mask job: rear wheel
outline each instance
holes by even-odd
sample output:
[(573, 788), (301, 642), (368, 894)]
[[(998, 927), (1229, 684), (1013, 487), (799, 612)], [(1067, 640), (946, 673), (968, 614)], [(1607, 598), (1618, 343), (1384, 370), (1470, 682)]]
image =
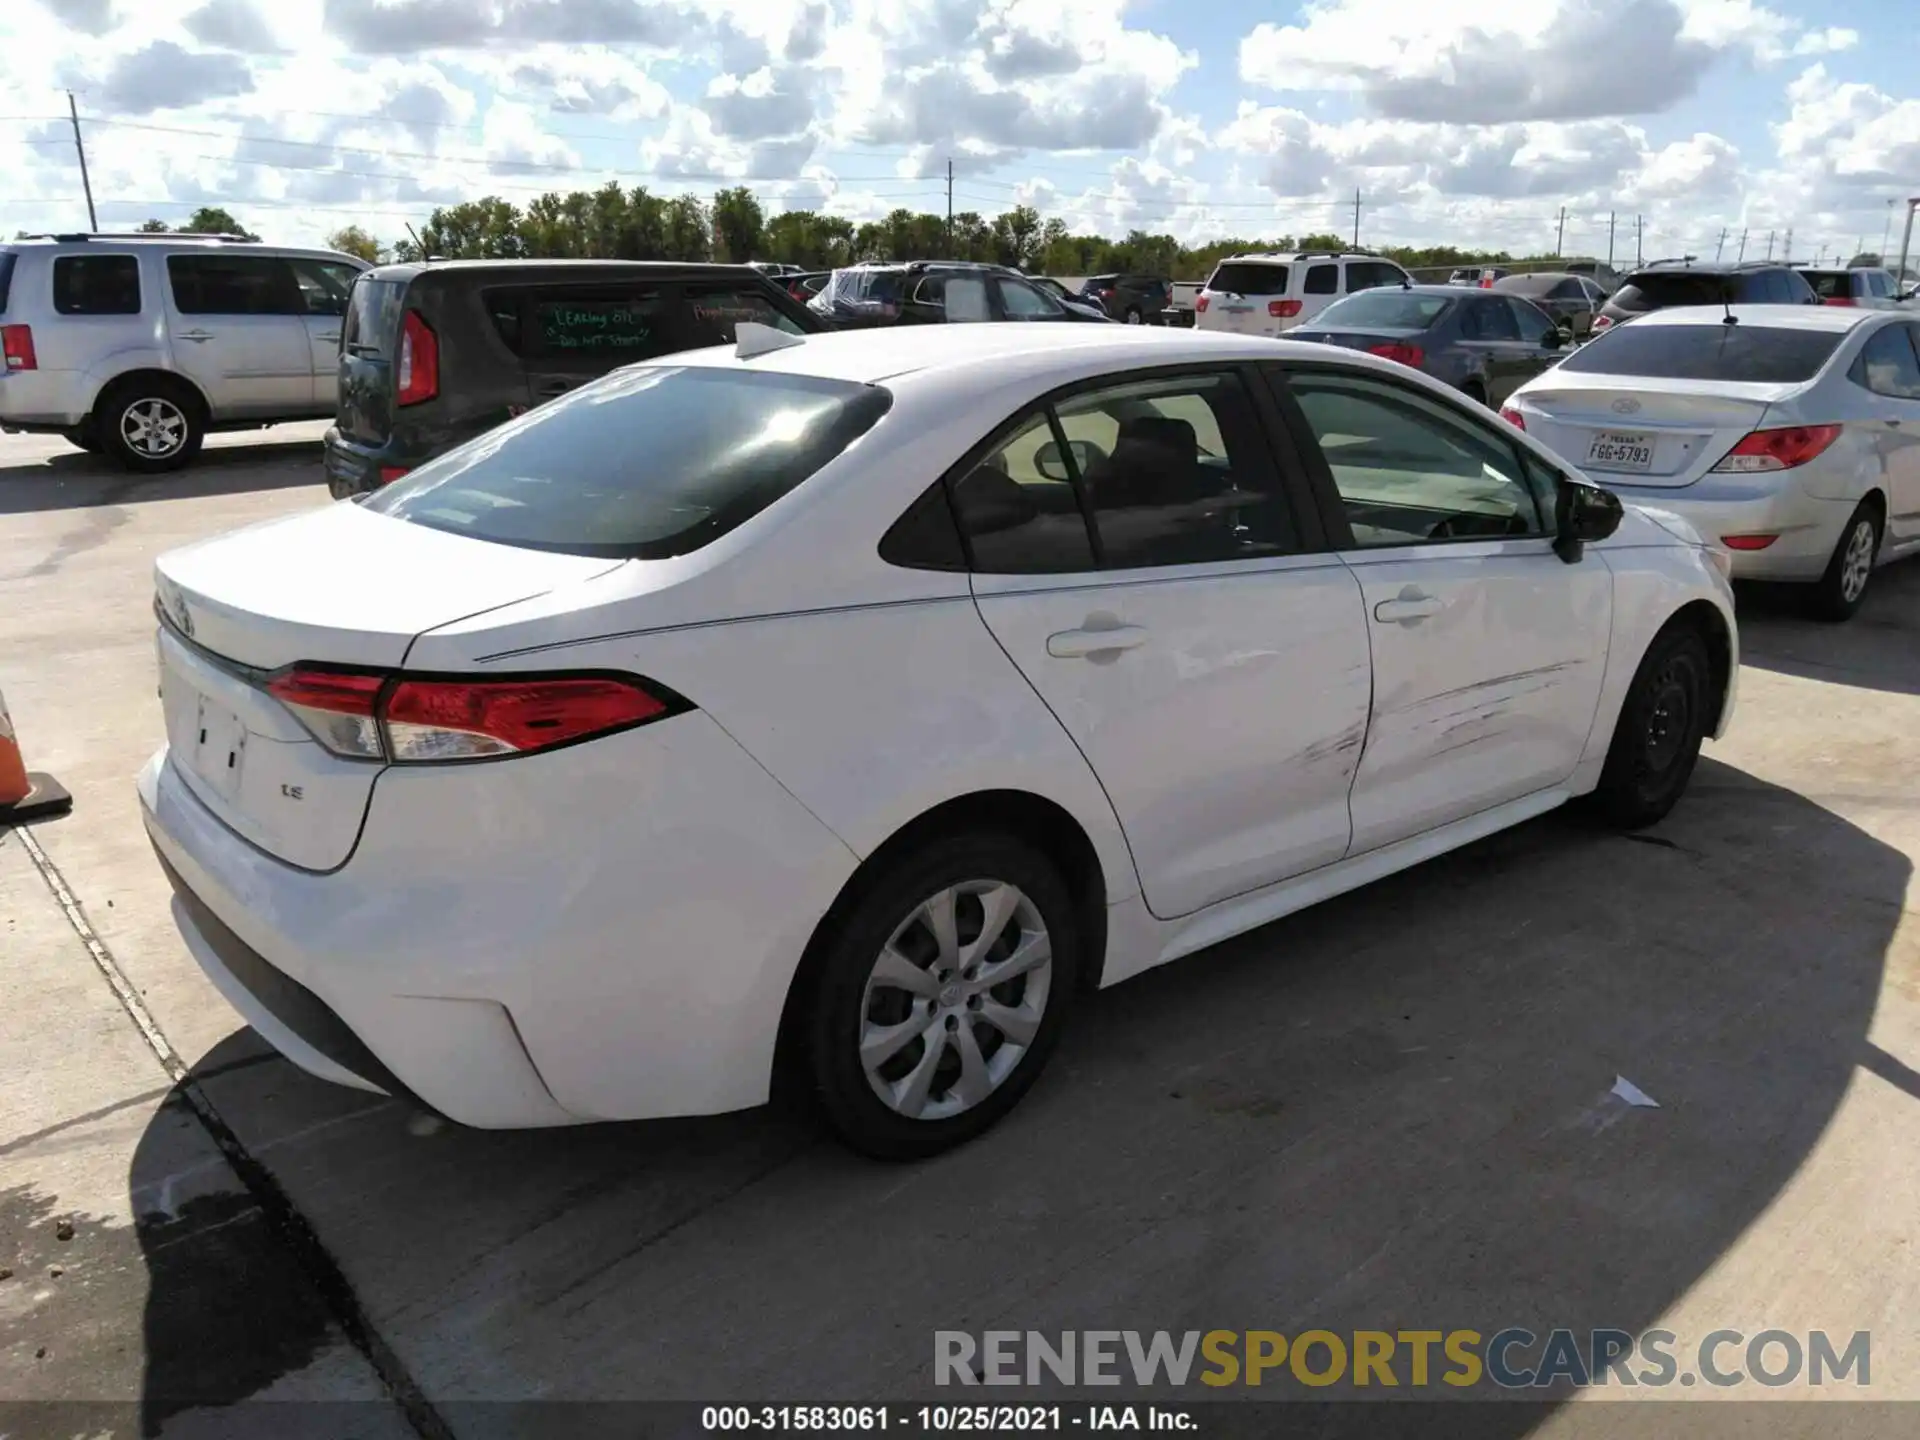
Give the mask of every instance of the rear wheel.
[(1868, 590), (1880, 544), (1880, 512), (1872, 500), (1864, 500), (1848, 520), (1822, 577), (1814, 585), (1809, 596), (1809, 610), (1816, 618), (1831, 622), (1847, 621), (1858, 611)]
[(1706, 641), (1696, 628), (1683, 622), (1658, 634), (1642, 661), (1625, 697), (1593, 804), (1602, 818), (1625, 829), (1637, 829), (1656, 823), (1669, 813), (1686, 788), (1698, 760), (1714, 690), (1712, 664)]
[(868, 883), (830, 935), (808, 1011), (806, 1041), (811, 1077), (826, 1118), (850, 1147), (876, 1158), (902, 1160), (933, 1155), (981, 1134), (1011, 1110), (1031, 1087), (1054, 1047), (1075, 989), (1079, 941), (1070, 892), (1047, 857), (1012, 836), (983, 832), (941, 837), (890, 864)]
[(1129, 325), (1139, 325), (1144, 323), (1142, 312), (1136, 307), (1130, 307), (1125, 311), (1124, 322)]
[(103, 449), (126, 469), (140, 473), (160, 473), (181, 468), (200, 450), (205, 434), (205, 423), (198, 397), (182, 383), (164, 376), (131, 378), (111, 385), (96, 405), (91, 426), (101, 440)]

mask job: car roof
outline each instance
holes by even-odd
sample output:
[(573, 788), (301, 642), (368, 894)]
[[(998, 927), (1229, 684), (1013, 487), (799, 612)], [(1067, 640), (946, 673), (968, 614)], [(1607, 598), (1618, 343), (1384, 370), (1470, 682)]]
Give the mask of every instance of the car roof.
[(713, 262), (557, 259), (520, 258), (516, 259), (465, 259), (394, 262), (375, 267), (374, 278), (383, 279), (409, 278), (426, 273), (467, 273), (492, 271), (535, 274), (541, 272), (684, 274), (768, 278), (765, 273), (750, 265)]
[(1799, 304), (1735, 304), (1730, 307), (1699, 305), (1664, 307), (1635, 316), (1631, 323), (1635, 328), (1664, 325), (1699, 325), (1724, 324), (1728, 311), (1739, 321), (1773, 329), (1794, 329), (1843, 332), (1894, 312), (1842, 307)]

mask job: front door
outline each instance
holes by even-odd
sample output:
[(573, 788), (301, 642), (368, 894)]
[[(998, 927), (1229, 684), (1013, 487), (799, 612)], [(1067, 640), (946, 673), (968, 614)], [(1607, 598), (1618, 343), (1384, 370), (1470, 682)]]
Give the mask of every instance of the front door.
[(1366, 628), (1354, 574), (1329, 553), (1309, 553), (1279, 482), (1248, 379), (1234, 368), (1107, 383), (1038, 410), (956, 482), (954, 501), (970, 539), (977, 605), (993, 634), (1083, 751), (1116, 807), (1151, 912), (1169, 919), (1337, 860), (1349, 846), (1347, 795), (1364, 736), (1370, 680)]
[(1372, 654), (1373, 690), (1367, 740), (1351, 795), (1354, 855), (1402, 840), (1566, 781), (1586, 747), (1605, 667), (1611, 620), (1611, 572), (1596, 555), (1568, 565), (1551, 549), (1551, 478), (1524, 467), (1517, 446), (1458, 407), (1396, 382), (1299, 367), (1286, 374), (1287, 407), (1328, 506), (1328, 525), (1362, 591)]
[(352, 285), (360, 272), (358, 267), (339, 262), (298, 259), (291, 262), (301, 293), (303, 320), (309, 343), (312, 372), (312, 399), (315, 412), (330, 414), (336, 411), (339, 392), (339, 366), (342, 326)]
[(292, 269), (287, 260), (220, 249), (201, 254), (178, 254), (167, 257), (169, 341), (175, 365), (207, 395), (214, 419), (299, 417), (315, 413), (312, 344), (304, 322), (305, 306)]

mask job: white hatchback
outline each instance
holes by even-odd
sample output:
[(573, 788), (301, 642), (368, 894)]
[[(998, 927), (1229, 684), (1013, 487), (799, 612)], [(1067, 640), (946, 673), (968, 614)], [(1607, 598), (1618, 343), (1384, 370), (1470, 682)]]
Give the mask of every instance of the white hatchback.
[(168, 742), (139, 777), (140, 795), (188, 947), (234, 1006), (297, 1065), (338, 1082), (412, 1098), (468, 1125), (509, 1128), (751, 1107), (796, 1075), (849, 1143), (878, 1156), (923, 1155), (976, 1134), (1017, 1103), (1045, 1062), (1078, 991), (1110, 984), (1585, 795), (1621, 824), (1666, 814), (1732, 709), (1737, 640), (1726, 579), (1684, 523), (1623, 508), (1546, 450), (1425, 376), (1359, 353), (1169, 330), (980, 326), (789, 336), (743, 324), (741, 344), (623, 369), (508, 423), (375, 494), (195, 544), (157, 562), (159, 650)]

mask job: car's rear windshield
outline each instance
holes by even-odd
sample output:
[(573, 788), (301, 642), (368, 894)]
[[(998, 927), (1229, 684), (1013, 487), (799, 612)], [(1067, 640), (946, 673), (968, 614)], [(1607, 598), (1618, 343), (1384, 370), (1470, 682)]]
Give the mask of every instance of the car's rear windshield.
[(8, 306), (11, 281), (17, 253), (9, 250), (0, 250), (0, 314), (4, 314)]
[(1640, 322), (1611, 329), (1561, 361), (1559, 370), (1661, 379), (1711, 380), (1763, 384), (1794, 384), (1811, 379), (1845, 339), (1843, 331), (1768, 327), (1747, 323), (1674, 325)]
[(1282, 294), (1288, 289), (1288, 267), (1283, 264), (1224, 262), (1217, 267), (1206, 287), (1215, 292), (1249, 295)]
[(1354, 294), (1329, 306), (1314, 323), (1314, 328), (1396, 329), (1421, 330), (1429, 328), (1457, 303), (1454, 297), (1411, 293), (1399, 290), (1375, 289)]
[(1843, 270), (1831, 271), (1803, 270), (1798, 272), (1812, 288), (1817, 296), (1824, 300), (1834, 298), (1850, 298), (1853, 294), (1850, 272)]
[(602, 377), (426, 464), (363, 502), (368, 510), (443, 531), (525, 548), (622, 559), (655, 559), (689, 553), (726, 534), (804, 482), (879, 421), (893, 402), (889, 390), (851, 382), (717, 367), (636, 366)]
[(1720, 303), (1732, 286), (1734, 299), (1739, 299), (1736, 278), (1725, 274), (1683, 271), (1667, 273), (1645, 273), (1632, 276), (1611, 296), (1611, 303), (1618, 309), (1629, 311), (1644, 311), (1661, 308)]
[(1548, 295), (1564, 281), (1564, 274), (1527, 274), (1504, 276), (1498, 282), (1497, 288), (1505, 293), (1534, 297), (1543, 297)]
[(384, 354), (397, 327), (397, 312), (402, 302), (406, 287), (403, 281), (371, 279), (363, 275), (353, 285), (344, 322), (342, 345), (345, 353), (360, 356), (378, 356)]

